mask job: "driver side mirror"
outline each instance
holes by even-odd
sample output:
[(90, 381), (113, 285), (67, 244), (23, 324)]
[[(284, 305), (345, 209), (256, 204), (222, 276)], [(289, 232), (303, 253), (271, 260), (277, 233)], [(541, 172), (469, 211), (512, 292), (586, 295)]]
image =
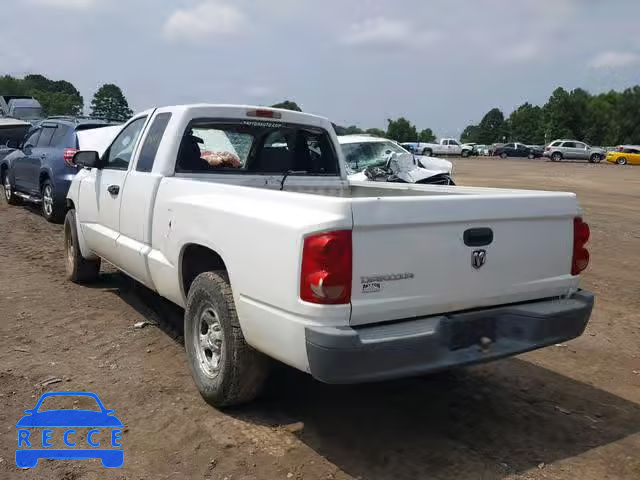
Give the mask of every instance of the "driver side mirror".
[(80, 167), (87, 168), (96, 168), (101, 169), (101, 163), (99, 154), (95, 151), (78, 151), (73, 155), (72, 163)]

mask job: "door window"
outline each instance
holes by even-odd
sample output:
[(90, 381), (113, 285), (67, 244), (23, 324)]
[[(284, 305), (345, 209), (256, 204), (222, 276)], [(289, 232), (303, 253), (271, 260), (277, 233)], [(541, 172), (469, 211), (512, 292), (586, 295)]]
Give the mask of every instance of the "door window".
[(576, 148), (576, 143), (574, 142), (565, 142), (563, 145), (564, 148)]
[(41, 129), (38, 129), (30, 135), (24, 143), (25, 146), (29, 146), (34, 147), (37, 145), (39, 137), (41, 133)]
[(50, 144), (51, 146), (62, 147), (75, 147), (75, 145), (66, 145), (64, 144), (67, 137), (67, 133), (69, 132), (69, 127), (62, 125), (58, 125), (52, 138)]
[(138, 159), (136, 170), (142, 172), (151, 172), (158, 149), (166, 128), (171, 117), (171, 113), (161, 113), (156, 116), (151, 125), (147, 134)]
[(582, 143), (576, 143), (576, 147), (575, 148), (581, 149), (585, 149), (587, 148), (586, 144)]
[(104, 165), (104, 169), (127, 170), (134, 150), (146, 121), (146, 117), (141, 117), (134, 120), (120, 132), (106, 153)]
[(40, 136), (37, 143), (37, 147), (41, 148), (49, 146), (52, 138), (56, 130), (56, 127), (44, 127), (41, 132)]

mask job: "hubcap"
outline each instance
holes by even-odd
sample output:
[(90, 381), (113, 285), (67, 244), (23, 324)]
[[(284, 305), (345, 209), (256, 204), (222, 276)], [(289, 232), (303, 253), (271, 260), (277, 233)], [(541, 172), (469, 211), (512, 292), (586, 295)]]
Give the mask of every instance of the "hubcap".
[(46, 215), (50, 216), (53, 211), (53, 202), (52, 189), (50, 185), (46, 185), (43, 190), (43, 207)]
[(67, 258), (66, 257), (67, 263), (67, 268), (69, 272), (73, 270), (74, 256), (75, 258), (74, 252), (73, 241), (69, 227), (65, 231), (66, 254)]
[(6, 199), (8, 200), (10, 199), (12, 194), (10, 181), (8, 175), (5, 175), (4, 182), (4, 190)]
[(196, 348), (198, 362), (203, 373), (209, 377), (214, 377), (219, 373), (222, 352), (223, 338), (223, 333), (218, 314), (214, 309), (209, 307), (204, 309), (200, 316), (197, 329), (194, 329), (194, 336), (193, 340)]

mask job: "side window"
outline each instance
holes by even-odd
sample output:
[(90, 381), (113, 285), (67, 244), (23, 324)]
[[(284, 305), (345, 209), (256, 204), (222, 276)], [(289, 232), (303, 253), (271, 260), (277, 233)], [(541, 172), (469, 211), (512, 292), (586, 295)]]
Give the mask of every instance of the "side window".
[(586, 144), (582, 143), (576, 143), (576, 148), (583, 149), (587, 149)]
[(62, 147), (75, 147), (75, 145), (65, 145), (64, 143), (68, 133), (70, 129), (68, 126), (62, 125), (58, 125), (52, 138), (50, 144), (51, 146)]
[(171, 117), (171, 113), (160, 113), (155, 118), (150, 126), (139, 156), (136, 168), (137, 171), (142, 172), (151, 172), (159, 146), (169, 121)]
[(24, 145), (31, 145), (29, 146), (34, 147), (37, 145), (39, 137), (41, 133), (41, 129), (38, 129), (28, 136), (29, 137), (25, 140)]
[(564, 142), (563, 147), (566, 148), (576, 148), (576, 143), (574, 142)]
[(134, 150), (139, 138), (147, 117), (142, 117), (136, 119), (123, 129), (115, 139), (105, 154), (104, 168), (108, 169), (127, 170)]
[(40, 148), (49, 146), (52, 138), (56, 130), (56, 127), (44, 127), (38, 140), (37, 145)]
[(450, 145), (455, 146), (460, 146), (460, 142), (459, 144), (456, 140), (450, 140)]

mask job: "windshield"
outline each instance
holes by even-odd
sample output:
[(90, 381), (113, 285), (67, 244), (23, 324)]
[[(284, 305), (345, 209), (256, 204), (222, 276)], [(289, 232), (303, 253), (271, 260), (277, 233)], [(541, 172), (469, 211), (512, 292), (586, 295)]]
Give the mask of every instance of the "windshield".
[(342, 147), (349, 170), (353, 173), (358, 173), (372, 166), (384, 166), (386, 163), (391, 153), (404, 154), (408, 153), (405, 149), (390, 141), (384, 142), (367, 142), (343, 144)]
[(23, 119), (37, 119), (41, 117), (41, 109), (37, 107), (17, 107), (13, 109), (13, 113), (15, 117)]

